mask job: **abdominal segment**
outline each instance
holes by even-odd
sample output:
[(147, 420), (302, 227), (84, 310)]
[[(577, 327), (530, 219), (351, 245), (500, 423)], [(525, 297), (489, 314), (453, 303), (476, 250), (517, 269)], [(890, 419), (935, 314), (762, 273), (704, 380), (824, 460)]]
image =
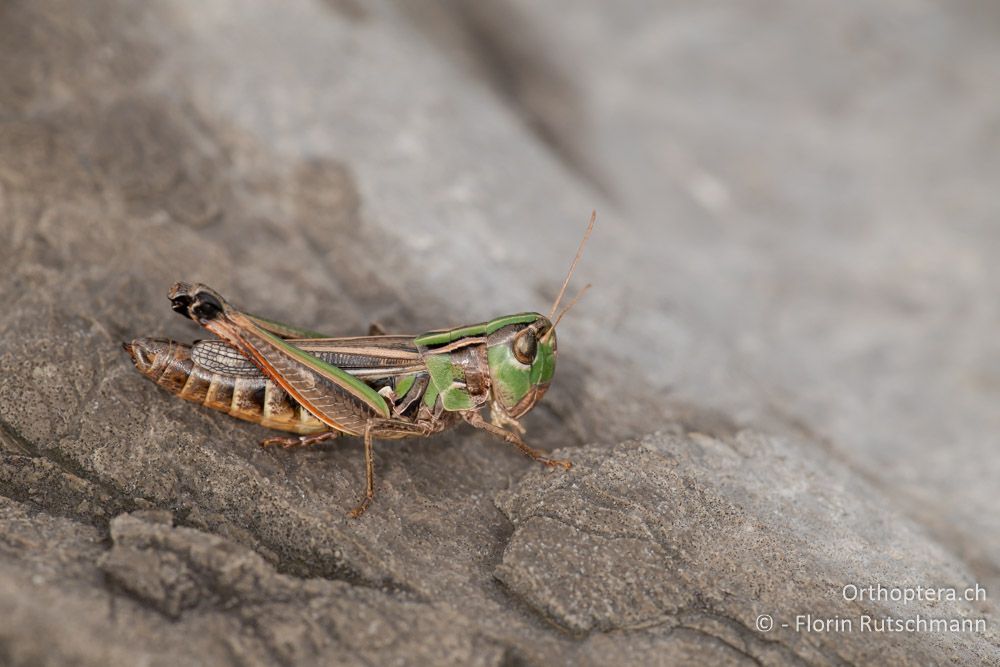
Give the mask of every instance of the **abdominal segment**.
[(268, 428), (306, 435), (330, 430), (328, 426), (316, 418), (279, 386), (242, 357), (228, 359), (220, 357), (209, 360), (192, 359), (192, 346), (165, 339), (141, 338), (124, 345), (139, 371), (168, 391), (182, 398)]

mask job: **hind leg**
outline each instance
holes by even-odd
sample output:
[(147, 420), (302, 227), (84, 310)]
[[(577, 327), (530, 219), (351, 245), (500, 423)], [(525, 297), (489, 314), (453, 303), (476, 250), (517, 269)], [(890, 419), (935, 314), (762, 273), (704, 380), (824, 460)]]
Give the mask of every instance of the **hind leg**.
[(287, 449), (311, 446), (341, 436), (340, 432), (331, 430), (324, 432), (305, 436), (283, 437), (272, 437), (264, 439), (260, 442), (260, 446), (264, 448), (279, 446), (284, 449)]

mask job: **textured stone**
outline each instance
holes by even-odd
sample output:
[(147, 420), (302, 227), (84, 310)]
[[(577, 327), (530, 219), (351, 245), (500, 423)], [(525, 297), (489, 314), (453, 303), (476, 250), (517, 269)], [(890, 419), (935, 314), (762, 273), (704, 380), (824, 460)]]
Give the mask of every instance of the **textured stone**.
[[(570, 474), (558, 478), (531, 473), (497, 501), (516, 527), (495, 574), (516, 595), (569, 630), (580, 635), (665, 628), (658, 651), (682, 661), (692, 632), (724, 656), (728, 650), (765, 664), (864, 664), (935, 663), (943, 653), (963, 664), (987, 662), (996, 657), (996, 634), (916, 633), (903, 637), (885, 632), (878, 642), (861, 631), (861, 617), (982, 619), (986, 628), (995, 628), (998, 611), (994, 602), (851, 600), (843, 586), (865, 587), (887, 581), (896, 586), (950, 587), (962, 591), (975, 585), (975, 577), (945, 550), (928, 541), (925, 531), (887, 510), (880, 495), (842, 466), (809, 451), (808, 445), (744, 431), (734, 437), (719, 439), (699, 434), (657, 434), (609, 449), (596, 446), (574, 451), (576, 466)], [(803, 632), (795, 629), (807, 614), (817, 619), (852, 619), (854, 632)], [(774, 632), (763, 636), (753, 628), (760, 614), (769, 614), (776, 622)]]
[[(16, 665), (249, 664), (789, 664), (998, 662), (994, 601), (901, 610), (984, 617), (990, 628), (981, 634), (807, 634), (753, 629), (758, 614), (857, 614), (838, 592), (848, 582), (894, 585), (1000, 585), (996, 502), (997, 352), (996, 104), (990, 93), (999, 57), (992, 6), (768, 2), (755, 9), (699, 3), (360, 3), (353, 0), (146, 2), (6, 2), (0, 12), (0, 268), (0, 663)], [(164, 293), (176, 279), (206, 282), (248, 310), (335, 334), (356, 334), (376, 320), (390, 330), (415, 332), (530, 309), (547, 311), (593, 207), (601, 218), (576, 279), (596, 286), (560, 326), (560, 366), (546, 400), (526, 419), (531, 443), (577, 462), (567, 475), (538, 469), (514, 451), (468, 429), (376, 447), (378, 498), (362, 521), (346, 519), (364, 484), (360, 444), (352, 438), (294, 453), (259, 449), (266, 431), (173, 399), (134, 372), (119, 342), (146, 334), (189, 340), (206, 334), (170, 312)]]

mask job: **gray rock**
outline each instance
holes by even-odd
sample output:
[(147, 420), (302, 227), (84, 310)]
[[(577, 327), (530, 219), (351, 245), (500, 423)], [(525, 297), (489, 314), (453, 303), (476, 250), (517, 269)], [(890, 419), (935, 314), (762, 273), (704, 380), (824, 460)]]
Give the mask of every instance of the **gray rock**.
[[(661, 433), (611, 448), (593, 446), (574, 451), (575, 469), (559, 478), (531, 473), (497, 498), (499, 506), (515, 525), (496, 576), (518, 597), (574, 634), (589, 637), (622, 631), (652, 636), (638, 641), (673, 662), (683, 661), (693, 643), (711, 652), (701, 656), (706, 661), (747, 661), (768, 664), (890, 664), (938, 662), (943, 651), (963, 665), (995, 659), (996, 637), (987, 633), (916, 633), (903, 637), (886, 633), (874, 643), (863, 628), (887, 617), (965, 619), (995, 628), (997, 609), (993, 602), (858, 600), (855, 591), (884, 582), (965, 590), (975, 585), (975, 577), (929, 539), (924, 530), (886, 510), (882, 497), (842, 466), (809, 451), (809, 445), (745, 431), (728, 438)], [(763, 634), (754, 627), (764, 613), (774, 620), (774, 630)], [(832, 618), (834, 628), (852, 627), (851, 631), (806, 631)]]
[[(997, 59), (992, 8), (769, 4), (767, 12), (696, 4), (484, 3), (229, 2), (10, 2), (0, 10), (0, 611), (0, 662), (7, 664), (701, 664), (998, 663), (995, 602), (866, 604), (843, 600), (844, 585), (943, 586), (1000, 583), (996, 499), (996, 308), (995, 101), (988, 96)], [(359, 443), (348, 438), (304, 452), (261, 450), (265, 431), (171, 398), (134, 372), (118, 344), (139, 335), (205, 336), (169, 311), (164, 292), (175, 279), (205, 281), (246, 309), (336, 334), (362, 333), (371, 321), (412, 332), (529, 309), (547, 310), (593, 207), (601, 219), (575, 282), (597, 285), (560, 327), (560, 362), (554, 386), (527, 421), (531, 443), (574, 459), (570, 474), (538, 470), (515, 452), (469, 430), (377, 446), (378, 498), (362, 521), (347, 520), (365, 477)], [(759, 614), (792, 624), (797, 614), (852, 617), (866, 613), (984, 618), (988, 629), (971, 633), (810, 633), (753, 627)]]

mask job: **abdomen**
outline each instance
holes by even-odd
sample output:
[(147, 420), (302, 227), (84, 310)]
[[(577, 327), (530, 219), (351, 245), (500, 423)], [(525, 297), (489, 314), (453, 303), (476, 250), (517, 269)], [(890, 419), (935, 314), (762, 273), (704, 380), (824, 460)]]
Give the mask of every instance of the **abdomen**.
[(187, 400), (269, 428), (305, 435), (329, 430), (328, 426), (313, 416), (278, 385), (267, 378), (256, 367), (248, 368), (245, 359), (212, 358), (207, 366), (192, 360), (192, 346), (165, 339), (140, 338), (124, 345), (137, 369), (144, 375), (171, 393)]

